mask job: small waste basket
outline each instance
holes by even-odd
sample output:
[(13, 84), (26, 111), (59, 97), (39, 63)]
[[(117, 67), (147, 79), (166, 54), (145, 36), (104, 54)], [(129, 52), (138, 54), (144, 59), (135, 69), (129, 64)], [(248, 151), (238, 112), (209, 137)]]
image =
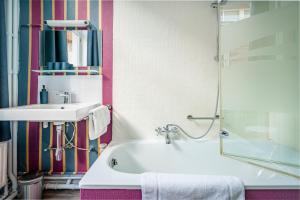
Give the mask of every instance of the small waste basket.
[(19, 178), (19, 198), (22, 199), (40, 199), (42, 198), (43, 184), (43, 176), (39, 173), (26, 173)]

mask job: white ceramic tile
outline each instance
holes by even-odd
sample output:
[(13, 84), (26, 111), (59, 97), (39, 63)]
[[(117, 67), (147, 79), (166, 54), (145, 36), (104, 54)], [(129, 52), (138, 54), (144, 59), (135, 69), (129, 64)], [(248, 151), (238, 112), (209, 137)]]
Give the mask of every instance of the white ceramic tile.
[(49, 93), (49, 103), (63, 103), (63, 98), (56, 95), (58, 92), (62, 92), (66, 91), (71, 92), (72, 96), (72, 103), (80, 103), (97, 102), (102, 103), (102, 76), (95, 76), (97, 75), (89, 76), (82, 76), (70, 75), (66, 76), (38, 76), (38, 94), (37, 98), (39, 103), (39, 92), (44, 84)]
[[(116, 1), (114, 5), (114, 30), (113, 105), (114, 109), (113, 118), (113, 140), (122, 141), (131, 138), (135, 139), (158, 138), (154, 130), (158, 126), (168, 123), (175, 123), (181, 126), (193, 136), (198, 136), (204, 133), (208, 128), (210, 121), (197, 121), (187, 120), (186, 116), (190, 114), (194, 116), (213, 116), (216, 102), (218, 74), (218, 63), (213, 59), (217, 52), (216, 44), (217, 32), (217, 25), (216, 10), (210, 7), (210, 2), (196, 2), (184, 1), (178, 2), (132, 1)], [(216, 135), (218, 128), (218, 123), (216, 123), (214, 129), (210, 132)]]

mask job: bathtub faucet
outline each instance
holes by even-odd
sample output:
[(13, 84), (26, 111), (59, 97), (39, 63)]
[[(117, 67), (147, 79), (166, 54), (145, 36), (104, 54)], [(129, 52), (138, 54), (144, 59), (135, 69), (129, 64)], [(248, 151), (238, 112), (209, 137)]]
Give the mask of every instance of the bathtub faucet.
[(160, 135), (165, 136), (165, 138), (166, 144), (170, 144), (171, 142), (171, 137), (177, 134), (178, 133), (178, 129), (174, 128), (170, 128), (167, 124), (167, 126), (159, 127), (154, 130), (157, 132), (157, 136)]

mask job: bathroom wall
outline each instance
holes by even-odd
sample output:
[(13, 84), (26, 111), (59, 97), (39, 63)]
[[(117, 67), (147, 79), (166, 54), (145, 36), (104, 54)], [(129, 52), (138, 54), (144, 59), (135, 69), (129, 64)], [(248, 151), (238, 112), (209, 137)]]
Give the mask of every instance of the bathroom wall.
[[(116, 1), (114, 5), (114, 41), (113, 104), (114, 108), (113, 117), (113, 140), (120, 141), (130, 139), (163, 138), (156, 136), (154, 129), (167, 123), (174, 123), (181, 126), (192, 135), (198, 136), (205, 132), (209, 125), (209, 121), (191, 121), (186, 119), (187, 115), (191, 114), (195, 116), (213, 116), (216, 102), (217, 89), (218, 65), (214, 59), (217, 49), (217, 17), (216, 10), (210, 7), (210, 2), (172, 2), (134, 1), (130, 2)], [(210, 134), (215, 136), (219, 126), (217, 122)]]
[[(19, 105), (33, 104), (37, 103), (38, 85), (38, 74), (30, 71), (39, 68), (38, 61), (38, 37), (39, 31), (44, 29), (43, 21), (49, 19), (89, 19), (93, 25), (103, 31), (103, 43), (102, 94), (103, 104), (112, 104), (112, 33), (113, 1), (85, 0), (20, 0), (20, 63), (19, 86)], [(41, 123), (29, 123), (23, 122), (19, 123), (18, 134), (18, 172), (35, 171), (42, 171), (50, 174), (55, 173), (76, 173), (85, 172), (96, 159), (100, 153), (99, 148), (100, 143), (108, 143), (111, 139), (111, 125), (108, 129), (108, 132), (98, 140), (88, 141), (88, 121), (83, 120), (75, 124), (76, 128), (74, 142), (78, 147), (85, 148), (94, 147), (99, 152), (92, 151), (92, 152), (70, 149), (64, 150), (63, 159), (59, 162), (55, 160), (54, 151), (44, 151), (47, 147), (56, 147), (56, 135), (52, 125), (46, 129), (42, 129)], [(73, 134), (68, 132), (69, 137)]]

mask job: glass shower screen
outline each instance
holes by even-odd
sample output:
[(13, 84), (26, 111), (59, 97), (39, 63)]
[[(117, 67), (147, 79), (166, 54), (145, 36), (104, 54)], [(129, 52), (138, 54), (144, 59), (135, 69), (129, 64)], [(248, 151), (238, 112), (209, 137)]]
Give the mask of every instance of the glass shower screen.
[(221, 137), (221, 151), (225, 155), (241, 159), (294, 176), (300, 177), (300, 165), (299, 100), (300, 96), (299, 83), (299, 2), (287, 2), (273, 1), (233, 2), (228, 1), (219, 8), (220, 24), (220, 53), (221, 87), (221, 129), (230, 135)]

